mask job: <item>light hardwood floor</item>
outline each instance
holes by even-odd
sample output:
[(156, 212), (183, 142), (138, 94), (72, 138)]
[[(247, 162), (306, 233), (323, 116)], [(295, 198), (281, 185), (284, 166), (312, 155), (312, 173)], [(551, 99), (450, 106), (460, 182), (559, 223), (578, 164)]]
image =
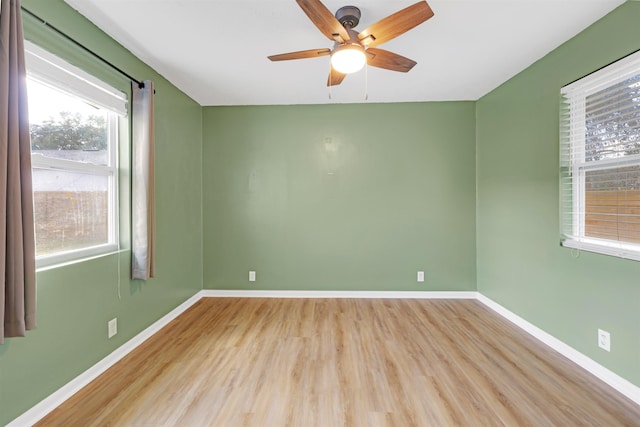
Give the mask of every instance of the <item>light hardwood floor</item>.
[(204, 298), (37, 424), (41, 426), (323, 426), (640, 426), (640, 407), (474, 300), (272, 299)]

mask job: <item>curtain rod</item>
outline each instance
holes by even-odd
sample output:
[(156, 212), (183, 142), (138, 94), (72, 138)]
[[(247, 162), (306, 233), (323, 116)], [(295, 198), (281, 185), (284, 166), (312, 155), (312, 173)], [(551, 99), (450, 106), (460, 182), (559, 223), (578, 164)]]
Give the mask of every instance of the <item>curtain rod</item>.
[(640, 48), (629, 53), (602, 66), (597, 69), (586, 74), (562, 86), (567, 86), (578, 81), (579, 80), (597, 72), (613, 64), (634, 54), (640, 52)]
[(122, 75), (126, 77), (137, 84), (139, 88), (144, 88), (144, 82), (136, 79), (118, 67), (101, 56), (77, 41), (46, 21), (27, 9), (21, 6), (22, 11), (39, 21), (39, 22), (82, 49), (113, 69)]

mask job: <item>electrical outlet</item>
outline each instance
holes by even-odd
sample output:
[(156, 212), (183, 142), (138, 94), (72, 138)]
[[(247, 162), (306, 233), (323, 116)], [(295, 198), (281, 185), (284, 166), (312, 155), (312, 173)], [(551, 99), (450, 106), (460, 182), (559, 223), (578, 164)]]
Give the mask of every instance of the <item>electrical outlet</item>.
[(117, 333), (117, 318), (114, 318), (108, 322), (108, 337), (109, 339), (116, 335)]
[(418, 271), (417, 274), (417, 282), (424, 282), (425, 278), (424, 271)]
[(598, 330), (598, 343), (599, 347), (609, 352), (610, 352), (610, 343), (611, 345), (610, 337), (610, 333), (606, 331), (599, 329)]
[(254, 271), (249, 271), (249, 281), (251, 282), (255, 282), (256, 280), (256, 272)]

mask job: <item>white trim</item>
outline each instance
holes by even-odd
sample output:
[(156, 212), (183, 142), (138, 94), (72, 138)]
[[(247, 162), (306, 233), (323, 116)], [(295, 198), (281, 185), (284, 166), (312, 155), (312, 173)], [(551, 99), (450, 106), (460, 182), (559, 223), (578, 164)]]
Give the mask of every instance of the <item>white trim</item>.
[(25, 40), (24, 42), (27, 73), (30, 77), (57, 90), (80, 97), (84, 100), (117, 113), (123, 116), (127, 116), (127, 95), (80, 68), (73, 65), (35, 44)]
[(72, 250), (57, 252), (50, 255), (41, 255), (36, 257), (36, 265), (37, 271), (48, 268), (71, 264), (71, 263), (84, 261), (88, 259), (96, 258), (102, 255), (109, 255), (117, 252), (119, 248), (117, 243), (107, 243), (103, 244)]
[(634, 52), (623, 58), (575, 81), (561, 88), (561, 94), (570, 94), (576, 92), (584, 92), (589, 95), (628, 79), (637, 75), (640, 64), (640, 52)]
[[(119, 249), (119, 212), (118, 199), (119, 186), (118, 146), (119, 122), (117, 114), (123, 113), (108, 106), (104, 114), (106, 120), (108, 165), (93, 163), (89, 161), (75, 160), (44, 155), (36, 150), (32, 153), (31, 164), (33, 171), (54, 171), (64, 174), (81, 174), (104, 179), (105, 189), (108, 197), (107, 206), (107, 242), (91, 246), (84, 246), (76, 249), (57, 251), (47, 254), (41, 254), (36, 256), (36, 268), (52, 267), (72, 261), (109, 253)], [(70, 94), (75, 98), (84, 102), (91, 100), (90, 91), (97, 88), (100, 83), (104, 87), (100, 90), (105, 93), (110, 86), (87, 74), (81, 76), (82, 71), (59, 59), (54, 68), (55, 56), (51, 55), (51, 63), (47, 62), (50, 66), (62, 73), (69, 79), (68, 85), (75, 87), (76, 91)], [(49, 72), (47, 67), (43, 68), (37, 65), (31, 64), (33, 72), (45, 75)], [(45, 56), (50, 54), (34, 45), (30, 45), (34, 50)], [(103, 189), (98, 183), (93, 190), (99, 191)], [(106, 107), (101, 103), (93, 103), (101, 107)], [(54, 84), (51, 88), (60, 89)], [(65, 94), (69, 92), (62, 90)], [(127, 101), (125, 96), (123, 102)]]
[(606, 383), (639, 405), (640, 405), (640, 388), (583, 354), (519, 316), (494, 301), (479, 293), (478, 294), (478, 300), (485, 305), (529, 334), (575, 363), (590, 373)]
[(35, 424), (61, 404), (72, 396), (127, 355), (198, 301), (202, 297), (200, 292), (190, 298), (154, 323), (78, 376), (49, 396), (9, 423), (6, 427), (19, 427)]
[(603, 381), (636, 403), (640, 406), (640, 388), (517, 315), (478, 292), (472, 291), (449, 292), (445, 291), (426, 292), (398, 291), (289, 291), (277, 290), (273, 291), (261, 290), (201, 290), (190, 298), (137, 335), (80, 375), (9, 423), (6, 427), (18, 427), (35, 424), (57, 407), (108, 369), (181, 314), (202, 298), (211, 297), (281, 298), (342, 298), (435, 299), (475, 299), (551, 348), (557, 351), (590, 373)]
[(580, 238), (569, 236), (565, 236), (561, 243), (562, 246), (574, 249), (577, 249), (600, 254), (614, 256), (625, 259), (640, 261), (640, 245), (618, 241), (618, 242), (609, 240), (584, 237)]
[(234, 297), (257, 298), (350, 298), (373, 299), (476, 299), (478, 293), (474, 291), (464, 292), (452, 291), (454, 292), (442, 291), (327, 291), (311, 290), (307, 291), (299, 290), (203, 290), (201, 293), (202, 297)]
[[(612, 114), (618, 114), (620, 124), (629, 124), (636, 133), (640, 130), (632, 124), (637, 105), (632, 103), (628, 108), (624, 102), (631, 101), (634, 89), (640, 77), (640, 52), (635, 52), (566, 86), (561, 89), (560, 140), (560, 200), (561, 228), (563, 232), (562, 245), (573, 248), (627, 259), (640, 260), (640, 245), (629, 242), (629, 236), (616, 235), (610, 224), (609, 230), (587, 231), (588, 214), (601, 215), (606, 214), (606, 209), (587, 208), (588, 174), (602, 171), (603, 175), (594, 174), (592, 186), (596, 189), (608, 190), (624, 189), (628, 186), (620, 168), (640, 166), (640, 154), (627, 154), (626, 143), (608, 131), (601, 135), (595, 135), (589, 130), (606, 124)], [(614, 212), (610, 214), (610, 223), (614, 225), (623, 220), (626, 215), (622, 212)], [(600, 238), (591, 237), (587, 234), (600, 234)]]

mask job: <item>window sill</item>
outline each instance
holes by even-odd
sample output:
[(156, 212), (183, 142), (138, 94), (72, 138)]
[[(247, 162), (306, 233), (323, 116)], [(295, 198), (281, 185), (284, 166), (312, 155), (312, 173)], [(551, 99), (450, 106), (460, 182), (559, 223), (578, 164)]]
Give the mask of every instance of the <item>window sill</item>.
[(86, 261), (116, 254), (126, 251), (127, 249), (120, 249), (115, 245), (101, 245), (98, 246), (72, 251), (58, 253), (54, 255), (48, 256), (37, 257), (36, 262), (37, 272), (58, 268)]
[(566, 247), (616, 257), (624, 259), (628, 259), (640, 261), (640, 245), (629, 244), (627, 243), (607, 241), (598, 239), (588, 238), (578, 240), (567, 238), (561, 241), (561, 246)]

